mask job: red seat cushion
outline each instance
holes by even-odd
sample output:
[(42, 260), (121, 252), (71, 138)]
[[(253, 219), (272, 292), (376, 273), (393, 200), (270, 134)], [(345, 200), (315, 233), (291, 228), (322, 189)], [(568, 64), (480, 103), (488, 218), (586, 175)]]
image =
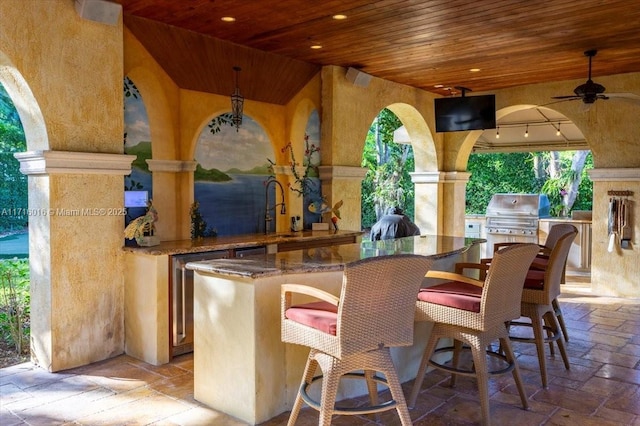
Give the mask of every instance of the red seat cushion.
[(319, 301), (310, 303), (292, 306), (285, 311), (286, 318), (299, 323), (319, 330), (332, 335), (336, 335), (337, 325), (337, 317), (338, 307), (332, 304), (324, 301)]
[(544, 281), (545, 271), (539, 270), (530, 269), (527, 274), (524, 284), (524, 288), (542, 290), (544, 287)]
[(533, 260), (531, 267), (533, 269), (537, 269), (544, 270), (548, 266), (549, 260), (549, 256), (539, 255)]
[(482, 288), (474, 285), (456, 281), (452, 281), (430, 287), (421, 289), (418, 295), (418, 300), (436, 304), (465, 310), (473, 312), (480, 312), (480, 305), (482, 292)]

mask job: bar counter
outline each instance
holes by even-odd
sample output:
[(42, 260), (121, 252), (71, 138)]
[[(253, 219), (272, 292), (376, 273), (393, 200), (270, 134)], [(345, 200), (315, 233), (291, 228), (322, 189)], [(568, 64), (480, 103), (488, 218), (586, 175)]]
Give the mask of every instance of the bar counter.
[[(280, 339), (280, 286), (284, 283), (296, 283), (314, 286), (336, 295), (340, 293), (344, 265), (364, 258), (409, 253), (423, 255), (433, 259), (433, 269), (452, 270), (456, 262), (479, 260), (479, 244), (485, 240), (443, 236), (417, 236), (390, 240), (322, 247), (234, 259), (221, 259), (188, 263), (186, 267), (195, 271), (194, 292), (194, 396), (199, 401), (251, 424), (259, 424), (291, 409), (302, 375), (309, 349), (301, 346), (283, 344)], [(401, 382), (413, 379), (432, 324), (416, 323), (414, 346), (391, 349)], [(338, 400), (366, 393), (366, 387), (354, 381), (344, 381), (338, 392)], [(422, 286), (432, 285), (426, 278)]]

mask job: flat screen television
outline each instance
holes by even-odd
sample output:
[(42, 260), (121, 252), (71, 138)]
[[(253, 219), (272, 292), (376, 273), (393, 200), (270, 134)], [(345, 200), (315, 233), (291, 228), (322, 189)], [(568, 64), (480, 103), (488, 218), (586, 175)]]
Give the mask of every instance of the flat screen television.
[(496, 128), (495, 99), (495, 95), (480, 95), (476, 96), (469, 96), (438, 98), (434, 99), (434, 106), (436, 126), (436, 132), (448, 132), (491, 129)]

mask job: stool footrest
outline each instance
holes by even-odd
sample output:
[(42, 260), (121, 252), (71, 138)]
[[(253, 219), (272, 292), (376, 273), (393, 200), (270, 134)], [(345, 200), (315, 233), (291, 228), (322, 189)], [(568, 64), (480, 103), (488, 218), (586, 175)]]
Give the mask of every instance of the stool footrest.
[[(387, 411), (393, 409), (397, 406), (397, 402), (395, 400), (391, 400), (374, 406), (356, 407), (341, 407), (337, 405), (334, 407), (333, 414), (338, 415), (355, 415), (377, 413)], [(307, 389), (315, 382), (323, 379), (322, 375), (313, 378), (310, 383), (307, 383), (300, 386), (300, 394), (305, 403), (312, 408), (318, 411), (321, 409), (320, 403), (313, 399), (308, 394)], [(365, 379), (365, 375), (362, 373), (354, 373), (343, 374), (340, 378)], [(383, 378), (375, 375), (371, 378), (377, 383), (383, 384), (388, 387), (388, 382)]]
[[(510, 372), (515, 368), (515, 364), (507, 360), (506, 356), (500, 353), (487, 350), (484, 352), (489, 356), (503, 360), (506, 364), (505, 368), (487, 371), (489, 375), (502, 375)], [(431, 359), (427, 362), (435, 368), (447, 371), (455, 374), (473, 377), (477, 376), (475, 370), (469, 370), (451, 367), (437, 362)], [(452, 346), (435, 349), (434, 354), (442, 352), (454, 352), (454, 347)], [(465, 346), (461, 350), (471, 351), (471, 347)]]
[[(560, 339), (561, 337), (560, 333), (554, 332), (553, 329), (545, 325), (542, 325), (543, 331), (547, 332), (543, 339), (543, 343), (549, 343), (554, 342)], [(529, 343), (535, 343), (536, 341), (534, 337), (521, 337), (509, 335), (509, 339), (513, 341)], [(528, 327), (532, 328), (534, 326), (530, 323), (526, 322), (511, 321), (511, 325), (515, 326)]]

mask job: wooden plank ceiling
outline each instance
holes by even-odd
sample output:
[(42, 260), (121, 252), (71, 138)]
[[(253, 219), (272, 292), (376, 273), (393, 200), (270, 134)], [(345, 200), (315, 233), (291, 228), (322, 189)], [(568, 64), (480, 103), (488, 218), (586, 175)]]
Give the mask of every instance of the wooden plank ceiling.
[[(582, 52), (591, 49), (599, 49), (593, 61), (593, 80), (600, 76), (640, 71), (640, 2), (632, 0), (496, 0), (492, 2), (461, 0), (348, 0), (275, 0), (114, 0), (123, 5), (125, 24), (181, 88), (230, 95), (234, 86), (233, 66), (241, 66), (239, 85), (244, 98), (283, 105), (324, 65), (354, 67), (374, 76), (423, 89), (441, 95), (448, 95), (455, 86), (467, 87), (477, 93), (527, 84), (587, 78), (587, 60)], [(336, 14), (345, 14), (347, 19), (338, 20), (331, 18)], [(236, 21), (228, 23), (220, 19), (231, 15)], [(573, 88), (568, 86), (562, 95), (571, 95)], [(321, 45), (321, 49), (310, 49), (314, 44)]]

